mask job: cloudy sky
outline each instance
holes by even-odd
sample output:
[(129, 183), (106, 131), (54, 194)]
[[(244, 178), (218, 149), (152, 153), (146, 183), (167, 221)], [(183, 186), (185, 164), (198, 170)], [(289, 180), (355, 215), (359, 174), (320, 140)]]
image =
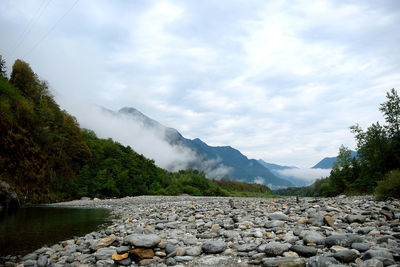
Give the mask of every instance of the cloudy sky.
[[(60, 103), (67, 98), (116, 110), (126, 106), (134, 107), (163, 124), (177, 129), (187, 138), (199, 138), (211, 145), (232, 145), (250, 158), (261, 158), (268, 162), (305, 167), (311, 167), (324, 157), (336, 155), (341, 144), (354, 149), (355, 143), (348, 127), (358, 122), (364, 128), (382, 118), (377, 108), (385, 99), (385, 92), (392, 88), (400, 88), (400, 4), (399, 0), (387, 1), (247, 1), (190, 1), (155, 1), (143, 0), (123, 1), (81, 0), (61, 1), (3, 0), (0, 6), (0, 54), (6, 59), (9, 71), (16, 57), (27, 61), (40, 77), (47, 80)], [(84, 109), (61, 105), (79, 119)]]

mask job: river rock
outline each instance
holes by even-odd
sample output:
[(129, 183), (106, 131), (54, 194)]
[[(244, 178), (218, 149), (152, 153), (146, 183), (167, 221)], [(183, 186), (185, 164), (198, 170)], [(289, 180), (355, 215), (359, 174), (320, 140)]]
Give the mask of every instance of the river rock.
[(207, 241), (202, 244), (202, 251), (207, 254), (215, 254), (223, 252), (227, 247), (227, 246), (225, 242), (221, 240), (210, 240), (212, 241)]
[(306, 233), (304, 235), (303, 240), (305, 244), (310, 243), (320, 244), (324, 243), (325, 237), (320, 233), (316, 231), (310, 230), (312, 231), (306, 231)]
[(302, 258), (294, 257), (283, 257), (279, 258), (264, 258), (262, 261), (262, 266), (271, 267), (289, 267), (296, 266), (301, 267), (306, 266), (306, 260)]
[(334, 245), (337, 245), (345, 247), (351, 247), (351, 245), (355, 242), (362, 242), (363, 240), (360, 236), (353, 234), (348, 234), (344, 235), (332, 235), (326, 238), (325, 241), (326, 246), (330, 247)]
[(348, 223), (353, 223), (355, 222), (360, 223), (364, 223), (366, 219), (366, 217), (362, 215), (347, 215), (345, 218)]
[(135, 248), (130, 251), (130, 255), (136, 260), (134, 261), (140, 261), (144, 259), (152, 259), (154, 256), (154, 252), (152, 249), (148, 248)]
[(265, 255), (272, 256), (279, 256), (283, 254), (284, 252), (289, 250), (290, 246), (290, 244), (285, 244), (278, 242), (270, 242), (263, 247), (263, 252), (267, 254)]
[(256, 250), (259, 245), (255, 243), (248, 243), (241, 245), (237, 247), (237, 251), (242, 252), (247, 252), (251, 251)]
[(334, 253), (333, 257), (340, 261), (346, 263), (354, 261), (358, 256), (358, 254), (356, 251), (348, 249), (343, 249), (345, 250), (340, 250)]
[(124, 238), (124, 242), (130, 245), (140, 247), (144, 247), (148, 248), (157, 246), (158, 243), (160, 243), (161, 239), (158, 235), (154, 234), (147, 234), (149, 235), (143, 234), (131, 234), (133, 235), (129, 235)]
[(112, 259), (112, 255), (113, 255), (115, 250), (114, 249), (106, 248), (101, 248), (96, 251), (95, 256), (96, 260), (105, 260)]
[(276, 212), (269, 214), (269, 216), (268, 216), (270, 220), (288, 221), (291, 221), (291, 219), (285, 214), (281, 212)]
[(382, 267), (384, 266), (382, 262), (377, 259), (373, 259), (375, 258), (371, 259), (365, 261), (360, 264), (360, 267)]
[(317, 253), (318, 249), (314, 247), (298, 245), (294, 245), (289, 249), (297, 253), (302, 256), (307, 257), (315, 256)]

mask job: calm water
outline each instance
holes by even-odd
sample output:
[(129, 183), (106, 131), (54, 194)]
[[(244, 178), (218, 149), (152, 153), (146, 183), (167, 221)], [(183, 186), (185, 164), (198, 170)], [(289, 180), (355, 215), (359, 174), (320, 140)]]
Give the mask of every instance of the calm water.
[(45, 245), (45, 244), (50, 246), (60, 241), (69, 239), (75, 236), (81, 236), (96, 230), (102, 224), (109, 222), (109, 211), (104, 209), (69, 208), (49, 207), (24, 207), (11, 214), (0, 214), (0, 256), (11, 255), (24, 255), (37, 249)]

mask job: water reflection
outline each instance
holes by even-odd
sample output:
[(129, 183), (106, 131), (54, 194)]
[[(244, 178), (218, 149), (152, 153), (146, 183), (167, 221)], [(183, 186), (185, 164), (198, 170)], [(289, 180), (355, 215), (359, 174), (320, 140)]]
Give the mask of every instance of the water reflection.
[(14, 212), (4, 212), (0, 216), (0, 256), (10, 255), (23, 255), (39, 248), (46, 244), (50, 246), (62, 240), (66, 240), (75, 236), (80, 236), (95, 230), (102, 224), (109, 222), (109, 211), (104, 209), (69, 208), (49, 207), (38, 206), (40, 207), (23, 207)]

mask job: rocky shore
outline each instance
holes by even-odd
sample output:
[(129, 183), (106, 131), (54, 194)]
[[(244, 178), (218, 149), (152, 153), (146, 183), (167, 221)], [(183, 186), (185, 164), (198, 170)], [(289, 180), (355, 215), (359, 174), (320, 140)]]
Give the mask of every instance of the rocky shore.
[(19, 259), (8, 257), (4, 266), (173, 266), (336, 266), (400, 266), (400, 200), (389, 200), (385, 202), (377, 202), (371, 197), (301, 198), (298, 202), (293, 198), (269, 199), (200, 197), (180, 196), (173, 197), (159, 196), (142, 196), (108, 200), (83, 200), (54, 204), (64, 206), (77, 206), (110, 208), (114, 217), (112, 224), (105, 229), (69, 240), (62, 241), (50, 247), (43, 247)]

